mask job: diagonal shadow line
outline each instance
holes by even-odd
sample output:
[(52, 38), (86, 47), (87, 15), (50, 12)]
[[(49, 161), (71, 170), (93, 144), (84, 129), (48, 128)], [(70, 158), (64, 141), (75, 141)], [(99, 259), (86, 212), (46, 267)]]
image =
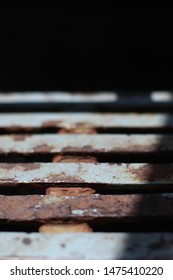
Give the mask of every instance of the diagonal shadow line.
[[(163, 221), (163, 217), (161, 217), (162, 222), (158, 220), (156, 221), (151, 221), (150, 223), (146, 222), (138, 232), (133, 232), (128, 233), (127, 238), (124, 243), (124, 249), (118, 257), (118, 259), (173, 259), (173, 228), (167, 220)], [(142, 216), (149, 207), (152, 213), (156, 213), (160, 209), (164, 209), (164, 205), (161, 205), (161, 200), (157, 199), (152, 200), (148, 197), (151, 195), (146, 196), (146, 193), (142, 194), (140, 202), (136, 206), (136, 211), (140, 221), (140, 215)], [(159, 168), (158, 164), (154, 164), (151, 168), (145, 178), (150, 182), (154, 182), (158, 178), (163, 179), (167, 176), (171, 175), (171, 171), (168, 169), (163, 171)], [(159, 196), (161, 198), (165, 195), (169, 201), (173, 199), (173, 193), (163, 193), (165, 192), (159, 194)], [(166, 134), (163, 136), (158, 144), (158, 151), (162, 149), (162, 145), (166, 140)], [(172, 123), (168, 113), (165, 125)], [(170, 153), (168, 164), (173, 163), (173, 159)], [(171, 232), (171, 240), (167, 237)], [(154, 193), (154, 195), (158, 195), (158, 194)], [(172, 219), (173, 217), (169, 217)]]

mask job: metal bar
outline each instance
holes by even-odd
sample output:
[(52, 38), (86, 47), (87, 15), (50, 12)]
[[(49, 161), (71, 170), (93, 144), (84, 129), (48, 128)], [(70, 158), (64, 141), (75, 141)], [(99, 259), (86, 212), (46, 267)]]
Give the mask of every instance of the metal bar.
[(169, 92), (167, 91), (163, 92), (159, 91), (145, 92), (140, 91), (122, 92), (99, 92), (101, 91), (93, 92), (63, 92), (59, 91), (57, 92), (16, 92), (0, 93), (0, 103), (19, 103), (28, 102), (26, 103), (35, 102), (73, 102), (102, 102), (108, 102), (113, 101), (124, 102), (137, 102), (141, 103), (144, 102), (149, 104), (151, 102), (172, 102), (173, 98), (173, 92)]
[(110, 184), (119, 186), (128, 185), (141, 185), (145, 186), (146, 185), (173, 184), (173, 164), (128, 164), (90, 163), (19, 163), (15, 164), (9, 163), (0, 163), (0, 185), (14, 185), (23, 183), (32, 184), (40, 184), (44, 183), (51, 184), (60, 184), (64, 183), (71, 184), (106, 184), (106, 185)]
[[(103, 260), (110, 259), (114, 260), (123, 259), (155, 259), (173, 259), (173, 248), (172, 244), (173, 240), (172, 233), (129, 233), (104, 233), (83, 233), (57, 234), (34, 233), (30, 234), (24, 233), (7, 233), (2, 232), (0, 235), (0, 259), (71, 259), (88, 259)], [(124, 249), (126, 253), (123, 254)], [(129, 242), (129, 237), (130, 239), (130, 245)]]
[(69, 92), (62, 92), (58, 91), (60, 92), (31, 92), (33, 93), (27, 92), (21, 92), (23, 93), (18, 92), (4, 93), (0, 93), (0, 103), (4, 104), (5, 103), (35, 103), (42, 103), (55, 102), (59, 103), (63, 102), (65, 103), (72, 102), (70, 103), (83, 102), (92, 102), (96, 103), (103, 102), (107, 102), (116, 101), (117, 99), (117, 94), (114, 92), (99, 92), (91, 93), (93, 92), (88, 93), (80, 92), (73, 93)]
[[(157, 128), (173, 128), (173, 114), (141, 113), (104, 113), (100, 114), (96, 113), (19, 113), (15, 114), (11, 113), (1, 113), (0, 124), (0, 128), (9, 129), (16, 129), (48, 128), (52, 127), (57, 128), (61, 128), (72, 129), (80, 127), (107, 128), (134, 128), (138, 129)], [(169, 118), (169, 124), (167, 121)]]
[(150, 153), (157, 152), (161, 153), (173, 151), (173, 135), (130, 135), (119, 134), (113, 135), (85, 135), (81, 134), (59, 135), (53, 134), (31, 135), (18, 134), (14, 135), (10, 135), (0, 136), (0, 154), (17, 153), (24, 154), (47, 153), (51, 154), (52, 153), (85, 153), (83, 154), (92, 153), (102, 153), (100, 154), (109, 153)]
[[(91, 220), (108, 222), (110, 220), (115, 222), (122, 221), (148, 221), (152, 222), (157, 221), (157, 222), (166, 221), (173, 222), (173, 206), (172, 208), (173, 198), (172, 194), (162, 194), (128, 195), (106, 195), (92, 194), (92, 195), (69, 197), (60, 196), (38, 195), (12, 196), (6, 196), (0, 195), (0, 221), (17, 222), (39, 222), (43, 220), (43, 222), (68, 220), (91, 221)], [(142, 212), (138, 208), (141, 202), (142, 204)]]

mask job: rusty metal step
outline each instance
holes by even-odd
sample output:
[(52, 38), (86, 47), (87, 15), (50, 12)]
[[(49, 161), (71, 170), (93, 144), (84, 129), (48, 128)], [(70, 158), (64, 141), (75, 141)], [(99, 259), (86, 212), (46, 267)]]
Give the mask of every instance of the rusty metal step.
[[(173, 219), (173, 163), (172, 159), (173, 151), (173, 116), (172, 112), (173, 100), (173, 93), (154, 92), (138, 94), (134, 93), (99, 92), (95, 93), (55, 93), (16, 93), (0, 94), (0, 231), (0, 258), (8, 259), (13, 258), (38, 258), (95, 259), (160, 258), (173, 259), (172, 241), (173, 231), (171, 226)], [(20, 232), (13, 233), (17, 228), (24, 232), (29, 231), (30, 235)], [(155, 234), (151, 228), (151, 223), (157, 225)], [(33, 233), (38, 230), (50, 233)], [(122, 227), (124, 233), (118, 233)], [(84, 231), (79, 234), (71, 232)], [(69, 231), (72, 233), (58, 233), (61, 232)], [(170, 233), (164, 232), (170, 228)], [(38, 245), (42, 242), (43, 248)], [(91, 230), (95, 232), (84, 233)], [(103, 233), (98, 233), (100, 228)], [(100, 250), (98, 254), (98, 243)]]
[[(95, 194), (71, 197), (65, 196), (34, 195), (16, 196), (6, 196), (0, 195), (0, 224), (2, 221), (15, 222), (41, 222), (42, 220), (46, 223), (50, 221), (64, 221), (68, 220), (73, 221), (93, 221), (102, 223), (129, 221), (155, 221), (159, 222), (164, 221), (173, 222), (173, 207), (172, 209), (173, 198), (173, 194), (162, 193), (163, 194), (127, 195), (103, 195)], [(138, 212), (140, 202), (142, 205), (142, 213)]]
[(157, 135), (153, 134), (147, 134), (143, 135), (139, 134), (129, 134), (131, 135), (123, 134), (110, 135), (108, 134), (101, 135), (75, 134), (66, 135), (47, 134), (35, 135), (15, 134), (13, 135), (6, 135), (0, 136), (0, 154), (16, 153), (25, 155), (30, 154), (42, 154), (40, 153), (47, 154), (63, 153), (68, 154), (86, 154), (84, 155), (93, 154), (97, 154), (112, 153), (116, 154), (131, 153), (131, 154), (138, 153), (142, 154), (155, 152), (160, 153), (169, 152), (169, 153), (173, 151), (173, 134), (169, 135), (161, 134)]
[(54, 184), (58, 185), (65, 184), (77, 184), (85, 186), (89, 184), (105, 185), (109, 186), (109, 185), (117, 187), (117, 188), (125, 185), (128, 188), (133, 188), (135, 185), (142, 188), (148, 185), (173, 185), (173, 164), (126, 164), (124, 163), (120, 164), (98, 163), (17, 163), (0, 163), (0, 186), (4, 185), (9, 186), (21, 184), (45, 184), (49, 185)]

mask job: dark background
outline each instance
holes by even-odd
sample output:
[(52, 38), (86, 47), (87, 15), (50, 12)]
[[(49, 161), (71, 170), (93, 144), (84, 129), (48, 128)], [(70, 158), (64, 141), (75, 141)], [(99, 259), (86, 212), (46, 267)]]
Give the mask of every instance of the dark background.
[(33, 7), (0, 9), (0, 91), (30, 90), (86, 90), (84, 91), (97, 90), (128, 89), (173, 89), (173, 72), (172, 67), (173, 57), (172, 34), (173, 29), (172, 16), (172, 9), (152, 8), (115, 8), (106, 1), (102, 1), (96, 6), (89, 4), (81, 5), (54, 8), (40, 6), (39, 8)]

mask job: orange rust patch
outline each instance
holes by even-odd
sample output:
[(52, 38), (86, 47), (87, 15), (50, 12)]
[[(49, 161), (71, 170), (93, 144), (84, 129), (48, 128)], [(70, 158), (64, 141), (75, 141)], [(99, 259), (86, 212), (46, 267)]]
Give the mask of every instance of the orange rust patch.
[(53, 162), (64, 162), (68, 163), (73, 162), (97, 162), (97, 159), (95, 157), (85, 156), (87, 157), (79, 156), (66, 156), (58, 155), (54, 157), (52, 161)]
[(97, 134), (97, 130), (95, 128), (84, 126), (79, 126), (77, 125), (76, 127), (68, 128), (64, 128), (60, 129), (58, 133), (61, 134), (75, 133), (78, 134)]
[(58, 187), (60, 188), (53, 187), (55, 188), (49, 188), (46, 190), (46, 194), (48, 195), (63, 196), (76, 196), (85, 195), (94, 194), (95, 192), (95, 190), (91, 188), (62, 188)]
[(49, 120), (51, 121), (46, 121), (42, 123), (42, 127), (59, 127), (60, 125), (61, 123), (62, 125), (62, 121), (55, 120), (53, 121)]
[(62, 223), (64, 224), (48, 224), (44, 225), (39, 228), (39, 232), (45, 232), (54, 234), (70, 232), (92, 232), (92, 230), (90, 226), (86, 223), (74, 223), (68, 224)]

